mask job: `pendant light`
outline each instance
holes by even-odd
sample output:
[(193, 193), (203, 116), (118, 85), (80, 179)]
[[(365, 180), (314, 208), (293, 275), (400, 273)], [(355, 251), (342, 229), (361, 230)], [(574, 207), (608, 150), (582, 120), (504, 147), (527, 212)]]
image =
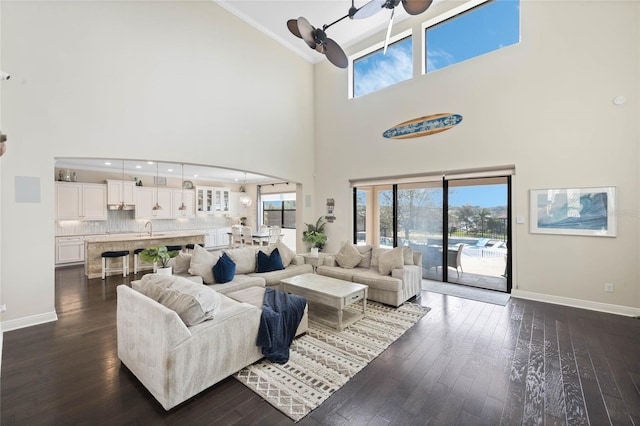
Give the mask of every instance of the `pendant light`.
[(178, 209), (180, 212), (182, 216), (186, 216), (187, 211), (187, 207), (184, 203), (184, 164), (181, 164), (182, 168), (182, 182), (181, 180), (182, 195), (181, 193), (182, 202), (179, 208)]
[(157, 211), (162, 210), (162, 207), (159, 205), (158, 200), (158, 192), (159, 172), (159, 166), (157, 162), (156, 164), (156, 170), (157, 168), (156, 177), (156, 203), (152, 208), (152, 213), (154, 216), (157, 215)]
[(240, 203), (246, 208), (250, 206), (251, 206), (252, 202), (251, 198), (246, 194), (247, 179), (246, 178), (246, 172), (243, 174), (245, 175), (244, 184), (243, 194), (239, 199)]
[(122, 161), (122, 170), (121, 189), (122, 202), (118, 205), (117, 209), (120, 210), (125, 210), (126, 206), (125, 207), (124, 192), (124, 158)]

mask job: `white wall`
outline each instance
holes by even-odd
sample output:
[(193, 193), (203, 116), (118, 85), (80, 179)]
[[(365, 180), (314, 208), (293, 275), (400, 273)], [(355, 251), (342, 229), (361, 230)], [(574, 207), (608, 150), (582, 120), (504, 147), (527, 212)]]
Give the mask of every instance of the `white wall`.
[[(520, 295), (558, 301), (564, 298), (593, 302), (590, 307), (605, 308), (615, 305), (640, 308), (639, 251), (639, 108), (638, 103), (640, 72), (639, 2), (567, 2), (521, 1), (521, 43), (355, 99), (347, 100), (347, 73), (324, 62), (316, 65), (316, 201), (335, 197), (337, 221), (327, 227), (329, 236), (328, 251), (337, 250), (340, 241), (352, 239), (352, 195), (347, 179), (412, 174), (516, 164), (513, 190), (514, 216), (529, 217), (529, 188), (616, 186), (618, 191), (618, 237), (606, 238), (529, 234), (527, 225), (514, 225), (514, 287)], [(383, 131), (402, 121), (439, 112), (460, 113), (464, 122), (449, 131), (426, 137), (406, 140), (387, 140), (381, 136)], [(412, 27), (419, 38), (421, 18), (398, 24), (393, 33)], [(383, 33), (351, 49), (348, 55), (385, 38)], [(623, 106), (614, 106), (611, 99), (622, 94), (629, 100)], [(604, 293), (604, 282), (613, 282), (617, 288), (613, 294)], [(414, 41), (414, 57), (420, 62), (420, 43)], [(320, 203), (316, 203), (316, 215), (325, 213)]]
[[(3, 160), (1, 173), (2, 197), (0, 234), (2, 299), (9, 309), (3, 316), (3, 330), (54, 319), (54, 157), (139, 158), (229, 167), (301, 183), (308, 194), (313, 194), (313, 171), (307, 160), (313, 157), (313, 67), (276, 42), (252, 28), (212, 2), (2, 2), (2, 42), (0, 51), (2, 65), (14, 75), (2, 91), (2, 130), (11, 136), (10, 152)], [(40, 177), (42, 198), (39, 204), (15, 204), (14, 197), (15, 176)]]

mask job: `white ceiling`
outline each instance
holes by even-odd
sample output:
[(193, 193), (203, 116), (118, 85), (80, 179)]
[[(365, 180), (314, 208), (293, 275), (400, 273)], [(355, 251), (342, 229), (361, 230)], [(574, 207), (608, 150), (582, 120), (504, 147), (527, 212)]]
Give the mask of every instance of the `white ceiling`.
[[(303, 16), (316, 28), (329, 24), (346, 15), (351, 5), (351, 0), (282, 0), (278, 1), (270, 0), (213, 0), (218, 4), (259, 30), (278, 41), (311, 63), (316, 63), (323, 60), (325, 56), (308, 47), (303, 40), (294, 36), (288, 29), (286, 23), (290, 19), (296, 19)], [(347, 18), (327, 29), (327, 36), (335, 41), (345, 50), (353, 44), (387, 28), (391, 13), (390, 9), (384, 9), (370, 17), (360, 20)], [(395, 8), (394, 24), (410, 17), (400, 5)], [(355, 0), (355, 6), (359, 8), (366, 4), (368, 0)], [(431, 8), (437, 3), (444, 0), (435, 0)]]
[[(184, 164), (184, 180), (190, 180), (237, 183), (241, 184), (245, 182), (245, 172), (243, 171), (188, 164)], [(156, 176), (156, 166), (159, 177), (167, 177), (181, 179), (182, 175), (181, 164), (164, 162), (156, 163), (145, 160), (123, 160), (126, 175), (143, 176)], [(58, 169), (81, 170), (96, 171), (110, 173), (122, 173), (123, 159), (97, 159), (75, 158), (57, 158), (55, 162), (56, 174)], [(283, 180), (251, 173), (246, 173), (246, 182), (250, 184), (261, 184), (282, 182)]]

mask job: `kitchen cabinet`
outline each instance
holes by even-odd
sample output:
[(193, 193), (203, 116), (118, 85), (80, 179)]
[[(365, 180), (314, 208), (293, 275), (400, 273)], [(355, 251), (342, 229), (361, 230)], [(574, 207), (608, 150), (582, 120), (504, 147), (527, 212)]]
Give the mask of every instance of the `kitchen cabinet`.
[[(145, 187), (135, 187), (135, 219), (169, 219), (173, 218), (173, 190), (165, 188)], [(154, 211), (153, 208), (156, 203), (160, 205), (161, 209)]]
[(230, 197), (230, 188), (212, 187), (207, 187), (201, 186), (196, 188), (196, 212), (202, 214), (229, 213)]
[(56, 182), (55, 186), (56, 190), (56, 220), (93, 220), (97, 221), (102, 220), (107, 220), (107, 186), (103, 184), (76, 183)]
[(120, 205), (123, 201), (127, 205), (134, 205), (135, 203), (134, 194), (135, 182), (131, 181), (113, 180), (107, 180), (107, 205)]
[[(192, 218), (195, 216), (194, 205), (195, 194), (193, 190), (173, 190), (173, 218)], [(181, 211), (179, 209), (183, 201), (184, 198), (184, 203), (187, 209), (184, 213)]]
[(228, 232), (230, 232), (230, 227), (224, 227), (222, 228), (218, 228), (203, 230), (205, 234), (205, 248), (209, 249), (213, 248), (228, 247)]
[(80, 263), (84, 262), (85, 255), (84, 238), (80, 236), (76, 236), (72, 237), (56, 237), (55, 265), (59, 265), (76, 263)]

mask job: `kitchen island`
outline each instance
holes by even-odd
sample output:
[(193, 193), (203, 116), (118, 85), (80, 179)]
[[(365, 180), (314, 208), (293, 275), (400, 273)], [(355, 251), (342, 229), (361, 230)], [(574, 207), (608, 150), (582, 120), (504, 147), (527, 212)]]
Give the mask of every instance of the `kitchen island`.
[[(104, 235), (92, 237), (85, 237), (85, 274), (89, 279), (101, 277), (102, 267), (102, 262), (101, 253), (107, 251), (111, 251), (130, 250), (130, 262), (129, 269), (131, 274), (133, 270), (134, 249), (173, 245), (180, 245), (184, 246), (189, 243), (198, 244), (204, 243), (205, 233), (197, 231), (186, 231), (184, 232), (163, 232), (150, 234), (118, 234)], [(114, 276), (119, 273), (113, 273)]]

